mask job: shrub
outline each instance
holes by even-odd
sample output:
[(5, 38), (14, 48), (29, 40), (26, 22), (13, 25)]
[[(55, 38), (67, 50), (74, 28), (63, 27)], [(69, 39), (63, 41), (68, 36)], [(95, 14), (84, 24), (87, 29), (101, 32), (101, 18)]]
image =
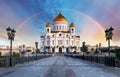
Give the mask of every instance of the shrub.
[(13, 52), (13, 57), (20, 57), (20, 53)]
[(116, 57), (120, 57), (120, 49), (116, 49)]
[(2, 56), (2, 52), (0, 52), (0, 56)]
[(100, 51), (103, 52), (107, 52), (108, 50), (108, 48), (100, 48)]

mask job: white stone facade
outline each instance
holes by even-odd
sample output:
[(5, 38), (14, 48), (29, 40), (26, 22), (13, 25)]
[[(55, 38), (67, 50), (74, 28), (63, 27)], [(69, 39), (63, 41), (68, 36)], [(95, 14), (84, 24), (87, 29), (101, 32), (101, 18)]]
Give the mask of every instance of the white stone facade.
[(54, 23), (51, 28), (51, 25), (48, 23), (47, 22), (46, 29), (46, 35), (44, 35), (40, 36), (41, 43), (40, 44), (41, 52), (45, 52), (43, 51), (50, 52), (61, 52), (59, 53), (66, 52), (74, 52), (72, 51), (80, 52), (80, 36), (76, 36), (75, 33), (75, 27), (73, 23), (71, 23), (71, 24), (68, 28), (68, 23), (65, 17), (60, 13), (54, 20)]

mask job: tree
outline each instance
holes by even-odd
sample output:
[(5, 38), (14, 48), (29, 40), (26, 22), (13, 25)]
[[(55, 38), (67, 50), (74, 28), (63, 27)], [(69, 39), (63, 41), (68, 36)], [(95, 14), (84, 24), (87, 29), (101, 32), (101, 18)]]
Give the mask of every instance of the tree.
[(98, 54), (99, 52), (97, 48), (95, 51), (95, 54)]
[(88, 51), (88, 48), (85, 44), (85, 42), (81, 43), (83, 44), (81, 48), (81, 51), (84, 53)]
[(13, 57), (20, 57), (20, 53), (14, 52), (13, 53)]
[(116, 49), (115, 51), (116, 55), (116, 57), (119, 57), (120, 59), (120, 49)]
[(107, 52), (108, 50), (108, 48), (100, 48), (99, 50), (102, 52)]
[(19, 52), (22, 54), (20, 55), (24, 56), (26, 53), (26, 51), (24, 50)]

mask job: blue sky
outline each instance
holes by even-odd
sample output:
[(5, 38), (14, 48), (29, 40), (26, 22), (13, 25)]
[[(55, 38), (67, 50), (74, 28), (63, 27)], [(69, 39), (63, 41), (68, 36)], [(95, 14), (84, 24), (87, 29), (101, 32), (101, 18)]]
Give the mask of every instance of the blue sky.
[(76, 27), (76, 33), (81, 36), (81, 45), (83, 41), (86, 41), (87, 44), (95, 45), (100, 42), (104, 45), (105, 45), (106, 47), (107, 43), (105, 40), (104, 30), (107, 28), (111, 27), (111, 26), (115, 28), (114, 32), (113, 41), (112, 40), (113, 45), (120, 45), (120, 36), (118, 36), (120, 32), (120, 9), (119, 11), (120, 4), (120, 0), (0, 0), (0, 44), (3, 45), (9, 45), (9, 41), (8, 41), (5, 29), (9, 26), (10, 26), (16, 30), (17, 31), (16, 34), (14, 45), (26, 44), (27, 45), (34, 45), (35, 40), (36, 41), (40, 41), (40, 35), (46, 34), (45, 33), (45, 26), (47, 22), (51, 22), (49, 23), (53, 24), (53, 20), (58, 14), (61, 11), (63, 15), (67, 18), (69, 24), (73, 21)]

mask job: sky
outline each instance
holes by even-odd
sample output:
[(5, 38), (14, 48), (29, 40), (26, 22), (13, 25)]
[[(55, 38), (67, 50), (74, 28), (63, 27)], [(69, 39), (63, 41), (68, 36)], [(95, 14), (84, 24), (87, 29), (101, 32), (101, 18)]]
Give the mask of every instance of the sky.
[(111, 45), (118, 46), (120, 46), (120, 34), (119, 36), (120, 30), (120, 8), (119, 10), (120, 4), (120, 0), (0, 0), (0, 45), (9, 45), (9, 41), (7, 35), (6, 29), (9, 25), (12, 29), (13, 27), (16, 31), (16, 34), (15, 39), (13, 43), (15, 46), (23, 44), (30, 46), (34, 46), (35, 41), (38, 41), (40, 44), (40, 36), (45, 34), (46, 30), (45, 32), (46, 26), (45, 28), (47, 22), (49, 22), (52, 26), (54, 18), (59, 14), (60, 11), (67, 19), (68, 21), (68, 28), (71, 22), (72, 22), (75, 24), (76, 30), (76, 34), (81, 36), (81, 45), (84, 40), (87, 43), (85, 44), (94, 45), (95, 45), (99, 43), (102, 43), (103, 46), (107, 46), (107, 42), (105, 36), (105, 32), (104, 34), (105, 29), (109, 29), (112, 26), (114, 29), (113, 34), (113, 38), (111, 42)]

